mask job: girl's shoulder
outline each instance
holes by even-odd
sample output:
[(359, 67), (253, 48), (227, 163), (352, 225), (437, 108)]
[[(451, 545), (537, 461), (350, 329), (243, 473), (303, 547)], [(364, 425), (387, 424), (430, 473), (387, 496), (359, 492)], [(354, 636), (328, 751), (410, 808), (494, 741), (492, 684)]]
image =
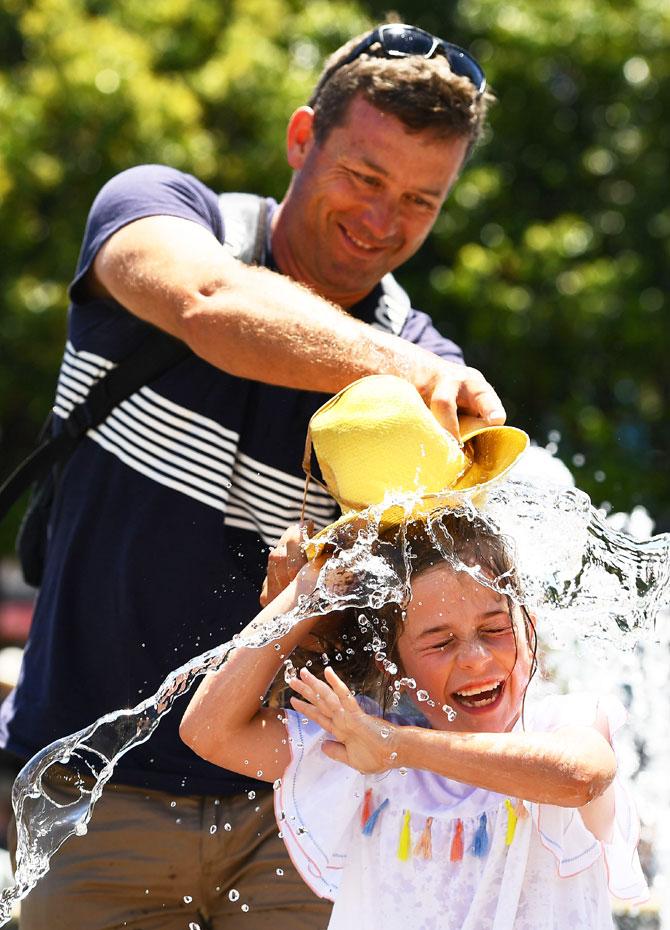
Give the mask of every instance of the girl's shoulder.
[(517, 722), (516, 728), (532, 732), (537, 731), (548, 732), (564, 726), (593, 726), (600, 715), (604, 716), (608, 723), (610, 734), (614, 734), (626, 721), (627, 713), (621, 701), (615, 695), (592, 692), (552, 693), (527, 701), (522, 719)]

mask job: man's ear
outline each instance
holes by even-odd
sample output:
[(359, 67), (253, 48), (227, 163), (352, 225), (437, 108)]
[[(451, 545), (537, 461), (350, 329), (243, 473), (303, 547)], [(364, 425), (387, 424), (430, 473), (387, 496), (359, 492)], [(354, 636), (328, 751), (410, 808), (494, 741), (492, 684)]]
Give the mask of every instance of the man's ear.
[(314, 142), (313, 129), (314, 111), (309, 106), (301, 106), (292, 115), (287, 126), (287, 158), (289, 166), (295, 170), (301, 169)]

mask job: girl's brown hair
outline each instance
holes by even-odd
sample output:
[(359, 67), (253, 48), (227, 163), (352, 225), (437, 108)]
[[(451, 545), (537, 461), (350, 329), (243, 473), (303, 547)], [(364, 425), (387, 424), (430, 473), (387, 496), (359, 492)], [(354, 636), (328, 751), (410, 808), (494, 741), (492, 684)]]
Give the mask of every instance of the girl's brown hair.
[[(455, 571), (472, 569), (486, 578), (507, 596), (511, 612), (522, 597), (521, 584), (515, 568), (512, 550), (507, 540), (479, 516), (470, 512), (445, 511), (436, 517), (408, 523), (380, 534), (379, 543), (374, 546), (375, 553), (393, 561), (393, 567), (398, 575), (408, 574), (408, 581), (435, 566), (445, 563)], [(376, 610), (351, 607), (336, 613), (341, 622), (325, 624), (322, 632), (315, 630), (322, 658), (317, 658), (314, 652), (300, 650), (294, 655), (298, 665), (309, 663), (313, 672), (319, 674), (317, 666), (330, 663), (353, 690), (372, 696), (385, 712), (392, 704), (403, 672), (396, 647), (403, 628), (406, 604), (388, 603)], [(537, 637), (532, 619), (523, 604), (520, 609), (524, 618), (525, 633), (532, 657), (530, 681), (536, 669)]]

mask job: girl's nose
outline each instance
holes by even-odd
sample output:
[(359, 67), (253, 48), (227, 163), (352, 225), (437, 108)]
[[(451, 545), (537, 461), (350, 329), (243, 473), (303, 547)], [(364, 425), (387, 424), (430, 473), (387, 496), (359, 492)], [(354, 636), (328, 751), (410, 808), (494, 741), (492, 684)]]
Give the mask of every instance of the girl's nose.
[(462, 641), (459, 645), (457, 660), (458, 664), (464, 668), (478, 668), (487, 664), (490, 658), (490, 653), (483, 642), (480, 639), (476, 638), (471, 640)]

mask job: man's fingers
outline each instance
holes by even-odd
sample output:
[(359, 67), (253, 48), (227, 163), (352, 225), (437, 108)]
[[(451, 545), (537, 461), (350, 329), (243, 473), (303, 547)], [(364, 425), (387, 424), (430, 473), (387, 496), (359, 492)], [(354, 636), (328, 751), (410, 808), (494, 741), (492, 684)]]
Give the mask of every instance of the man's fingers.
[(461, 368), (457, 370), (451, 368), (447, 374), (436, 382), (430, 400), (430, 409), (440, 424), (459, 440), (458, 412), (482, 418), (487, 424), (496, 425), (505, 423), (506, 413), (498, 395), (480, 372), (471, 368)]
[(467, 369), (468, 375), (461, 384), (457, 397), (458, 407), (465, 412), (481, 418), (493, 425), (498, 425), (504, 423), (506, 419), (506, 412), (500, 399), (493, 388), (486, 380), (482, 374), (474, 369)]
[(434, 393), (431, 399), (430, 407), (431, 411), (440, 424), (458, 440), (460, 441), (460, 435), (457, 415), (456, 392), (456, 385), (453, 385), (453, 392), (450, 396), (446, 392), (439, 397)]

